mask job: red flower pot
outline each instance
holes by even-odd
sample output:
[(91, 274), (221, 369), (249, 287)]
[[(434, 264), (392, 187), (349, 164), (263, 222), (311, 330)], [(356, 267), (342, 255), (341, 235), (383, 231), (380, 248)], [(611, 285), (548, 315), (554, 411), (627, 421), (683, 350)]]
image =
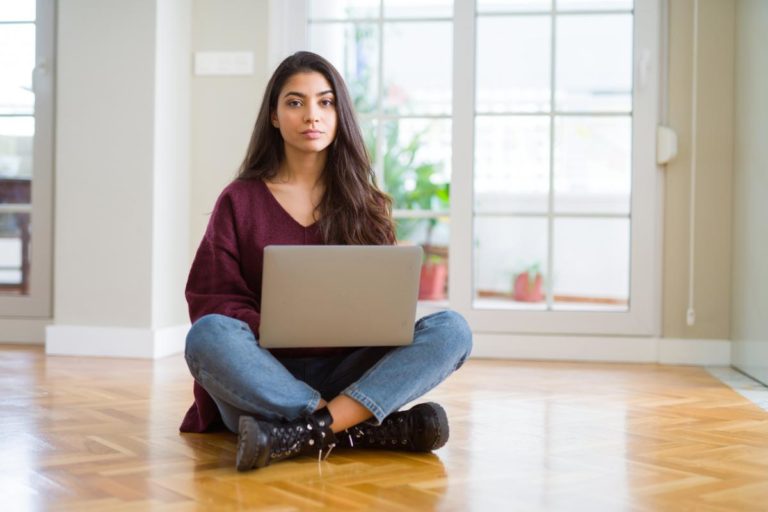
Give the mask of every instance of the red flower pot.
[(544, 295), (542, 291), (542, 275), (538, 272), (532, 282), (528, 272), (522, 272), (515, 277), (514, 286), (513, 300), (525, 302), (540, 302), (544, 300)]
[(445, 299), (445, 292), (448, 272), (447, 263), (442, 262), (440, 263), (424, 263), (421, 268), (419, 294), (419, 300), (440, 300)]

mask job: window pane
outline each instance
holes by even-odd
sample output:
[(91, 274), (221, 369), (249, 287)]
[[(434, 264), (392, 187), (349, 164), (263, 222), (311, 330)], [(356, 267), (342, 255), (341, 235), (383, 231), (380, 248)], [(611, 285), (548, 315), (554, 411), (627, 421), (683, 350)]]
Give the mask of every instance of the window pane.
[(547, 220), (543, 218), (479, 217), (475, 219), (475, 230), (474, 234), (475, 246), (474, 264), (475, 272), (475, 308), (546, 309), (545, 289), (545, 273), (547, 266)]
[(424, 260), (421, 273), (419, 296), (419, 300), (447, 300), (448, 270), (448, 249), (450, 236), (449, 223), (447, 216), (431, 219), (423, 219), (401, 218), (396, 220), (397, 236), (399, 243), (406, 245), (410, 244), (421, 245), (424, 250)]
[[(29, 267), (30, 227), (30, 213), (0, 213), (0, 294), (28, 294)], [(0, 179), (0, 195), (3, 191), (4, 181)]]
[(28, 179), (32, 177), (33, 140), (34, 132), (34, 117), (0, 117), (0, 179), (7, 178), (24, 178)]
[(309, 0), (309, 19), (349, 19), (372, 18), (378, 18), (380, 11), (380, 0)]
[(309, 25), (310, 48), (327, 59), (337, 68), (344, 78), (354, 102), (356, 111), (362, 113), (376, 111), (378, 83), (378, 26), (370, 23), (324, 23)]
[(557, 18), (556, 93), (556, 103), (558, 111), (613, 111), (630, 112), (632, 107), (633, 20), (631, 14), (623, 15), (608, 15), (562, 16)]
[(34, 21), (36, 17), (36, 0), (5, 0), (0, 3), (0, 21)]
[(604, 219), (563, 218), (554, 220), (554, 309), (588, 309), (627, 310), (629, 293), (629, 269), (630, 223), (629, 219)]
[(555, 211), (562, 212), (617, 213), (629, 214), (630, 210), (631, 176), (631, 118), (627, 116), (615, 117), (557, 117), (555, 131)]
[(557, 10), (631, 10), (633, 7), (633, 0), (556, 0)]
[(549, 128), (549, 116), (488, 117), (478, 116), (476, 120), (475, 153), (475, 212), (511, 213), (530, 212), (546, 212), (548, 208), (549, 174), (549, 147), (550, 143)]
[(447, 17), (453, 17), (453, 0), (384, 0), (384, 17), (391, 18)]
[(549, 16), (525, 16), (521, 17), (479, 17), (477, 23), (477, 77), (476, 110), (481, 113), (486, 112), (544, 112), (550, 110), (550, 72), (551, 22)]
[(35, 127), (35, 97), (33, 87), (32, 75), (36, 62), (36, 0), (8, 0), (0, 2), (0, 207), (0, 295), (29, 295), (31, 236), (32, 187)]
[(397, 239), (399, 243), (405, 243), (410, 242), (415, 244), (424, 245), (435, 252), (446, 251), (450, 241), (449, 218), (446, 216), (426, 219), (422, 218), (396, 218)]
[(35, 65), (35, 24), (22, 24), (20, 25), (0, 25), (0, 89), (0, 114), (32, 114), (34, 110), (34, 95), (32, 89), (32, 71)]
[(372, 163), (376, 161), (377, 157), (376, 151), (377, 123), (376, 119), (364, 118), (358, 120), (365, 144), (367, 150)]
[(502, 13), (511, 12), (516, 12), (547, 11), (551, 10), (552, 0), (477, 0), (477, 13), (490, 12), (498, 12)]
[(384, 111), (388, 114), (451, 114), (452, 105), (452, 22), (417, 22), (399, 23), (386, 23), (384, 30)]
[(387, 121), (383, 123), (385, 152), (383, 166), (386, 191), (393, 196), (395, 209), (429, 210), (447, 210), (449, 206), (449, 187), (451, 172), (451, 121), (442, 119), (402, 119), (397, 121)]

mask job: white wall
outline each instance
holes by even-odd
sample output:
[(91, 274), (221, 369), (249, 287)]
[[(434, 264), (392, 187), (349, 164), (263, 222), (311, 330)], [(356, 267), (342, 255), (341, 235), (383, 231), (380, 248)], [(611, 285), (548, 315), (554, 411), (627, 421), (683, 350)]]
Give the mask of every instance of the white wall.
[(740, 0), (737, 5), (736, 32), (735, 155), (734, 164), (732, 301), (731, 305), (733, 353), (733, 364), (768, 385), (768, 203), (765, 198), (768, 191), (768, 87), (768, 59), (765, 54), (768, 47), (768, 2), (761, 0)]
[(155, 0), (121, 1), (68, 0), (60, 3), (58, 10), (56, 151), (55, 162), (54, 312), (56, 324), (143, 327), (150, 325), (152, 289), (151, 271), (152, 251), (151, 241), (153, 208), (154, 102)]
[(679, 154), (666, 166), (665, 175), (663, 273), (663, 336), (669, 338), (710, 339), (728, 339), (730, 331), (731, 208), (731, 189), (733, 173), (734, 41), (736, 0), (699, 1), (698, 99), (697, 104), (697, 159), (694, 267), (696, 323), (692, 326), (687, 325), (689, 257), (688, 246), (691, 223), (689, 217), (691, 169), (691, 117), (693, 30), (693, 0), (668, 0), (669, 16), (669, 124), (678, 134)]
[(57, 124), (55, 233), (54, 320), (46, 331), (46, 352), (56, 354), (156, 357), (182, 349), (188, 323), (183, 292), (189, 257), (189, 98), (191, 0), (104, 0), (99, 2), (70, 0), (59, 3)]
[(238, 168), (244, 157), (265, 87), (272, 70), (267, 66), (268, 6), (267, 0), (195, 0), (193, 8), (192, 31), (192, 51), (249, 51), (254, 53), (254, 76), (193, 76), (191, 80), (192, 113), (190, 251), (194, 252), (199, 244), (215, 201), (221, 191), (235, 176)]

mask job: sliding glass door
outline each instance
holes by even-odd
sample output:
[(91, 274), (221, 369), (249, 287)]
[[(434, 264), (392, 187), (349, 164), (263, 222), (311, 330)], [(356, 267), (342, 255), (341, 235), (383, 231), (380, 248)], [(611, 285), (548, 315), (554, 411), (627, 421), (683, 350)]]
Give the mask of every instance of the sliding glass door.
[(658, 169), (655, 162), (655, 138), (659, 107), (660, 0), (603, 0), (310, 0), (283, 7), (306, 19), (303, 33), (297, 30), (294, 48), (307, 48), (328, 57), (343, 74), (352, 92), (381, 185), (394, 198), (399, 242), (425, 246), (420, 297), (422, 312), (450, 307), (466, 315), (476, 332), (499, 333), (653, 335), (658, 324)]
[(455, 167), (473, 171), (454, 174), (453, 189), (462, 191), (462, 206), (453, 210), (455, 241), (452, 251), (463, 264), (451, 268), (456, 290), (451, 303), (470, 318), (473, 327), (484, 332), (652, 335), (656, 325), (656, 273), (657, 167), (654, 160), (658, 104), (659, 11), (657, 2), (622, 0), (566, 0), (530, 2), (480, 0), (475, 4), (457, 1), (457, 9), (463, 9), (464, 29), (457, 29), (456, 86), (471, 100), (456, 107), (454, 139), (473, 142), (458, 148)]

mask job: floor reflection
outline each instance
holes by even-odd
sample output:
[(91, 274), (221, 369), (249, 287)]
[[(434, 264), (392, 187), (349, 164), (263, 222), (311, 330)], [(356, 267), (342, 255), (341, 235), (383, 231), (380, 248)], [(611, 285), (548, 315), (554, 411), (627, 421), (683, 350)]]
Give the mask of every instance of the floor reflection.
[(762, 510), (767, 501), (768, 424), (765, 411), (712, 377), (703, 368), (644, 365), (471, 361), (422, 400), (440, 402), (449, 414), (450, 438), (447, 445), (432, 455), (336, 448), (324, 463), (313, 457), (300, 457), (246, 473), (234, 471), (236, 436), (230, 433), (180, 434), (177, 426), (191, 403), (191, 378), (181, 356), (155, 361), (46, 357), (41, 348), (0, 348), (0, 486), (4, 510), (176, 510), (183, 509), (366, 510)]

